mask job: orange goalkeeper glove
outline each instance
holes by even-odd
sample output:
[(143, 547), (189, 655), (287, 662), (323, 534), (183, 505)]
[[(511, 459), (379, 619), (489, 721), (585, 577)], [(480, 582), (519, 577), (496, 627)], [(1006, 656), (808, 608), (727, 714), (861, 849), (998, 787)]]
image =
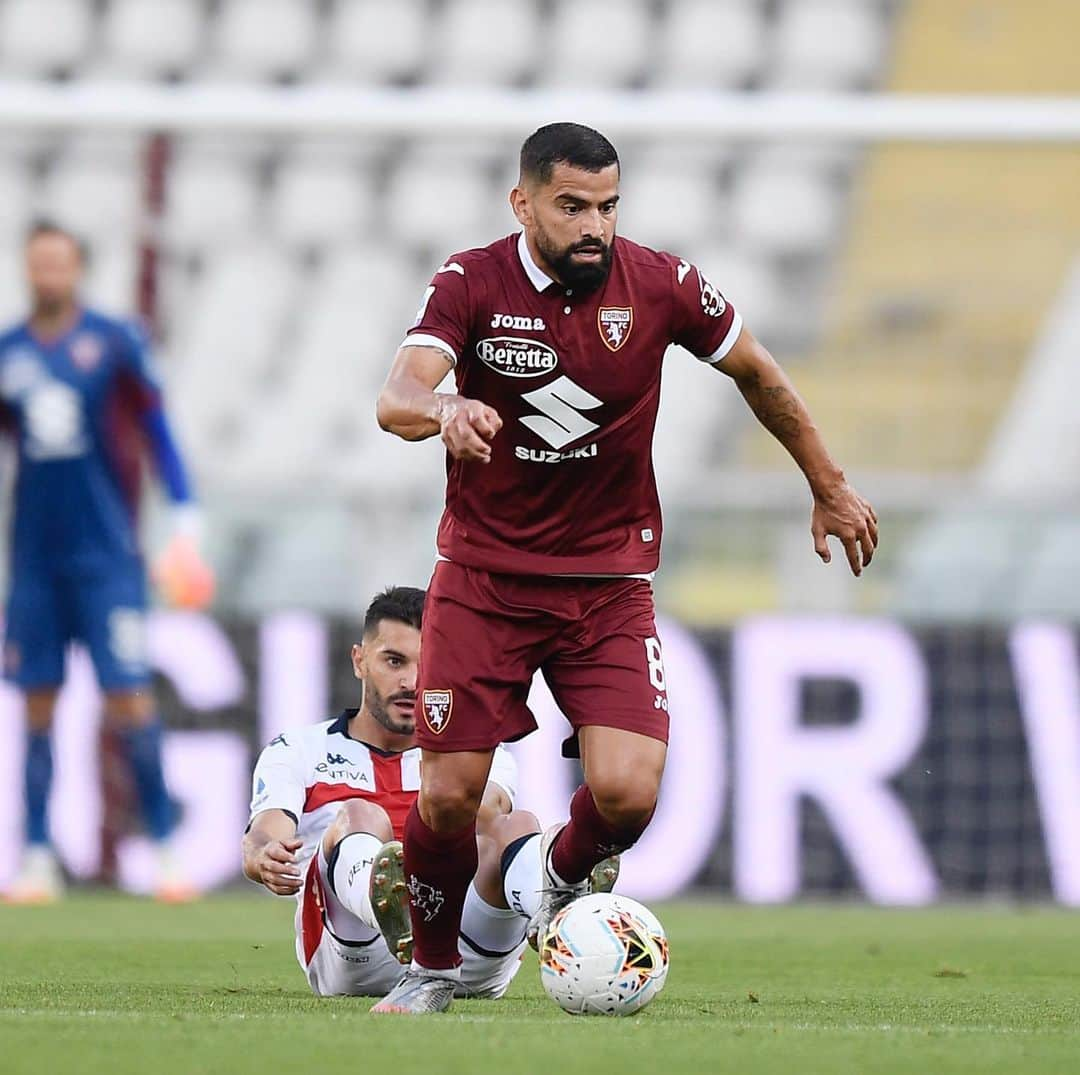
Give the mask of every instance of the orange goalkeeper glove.
[(185, 506), (177, 510), (177, 521), (174, 535), (152, 566), (152, 578), (166, 603), (173, 607), (191, 610), (203, 610), (211, 603), (215, 590), (215, 575), (200, 553), (198, 535), (201, 525), (196, 509)]

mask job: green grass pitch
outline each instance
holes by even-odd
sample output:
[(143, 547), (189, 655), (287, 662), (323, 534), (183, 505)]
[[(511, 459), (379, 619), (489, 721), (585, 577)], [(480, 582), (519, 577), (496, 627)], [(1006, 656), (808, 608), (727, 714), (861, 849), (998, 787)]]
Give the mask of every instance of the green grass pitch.
[(887, 911), (851, 906), (751, 909), (720, 903), (677, 903), (656, 908), (671, 937), (672, 967), (666, 991), (647, 1011), (626, 1020), (570, 1018), (543, 996), (531, 953), (507, 998), (498, 1002), (456, 1002), (449, 1014), (419, 1020), (369, 1017), (364, 999), (313, 999), (293, 958), (290, 902), (236, 893), (177, 908), (109, 895), (80, 895), (55, 908), (0, 908), (0, 1074), (151, 1075), (204, 1072), (381, 1075), (639, 1073), (729, 1072), (792, 1075), (859, 1073), (1080, 1073), (1080, 916), (1063, 910), (950, 907), (928, 911)]

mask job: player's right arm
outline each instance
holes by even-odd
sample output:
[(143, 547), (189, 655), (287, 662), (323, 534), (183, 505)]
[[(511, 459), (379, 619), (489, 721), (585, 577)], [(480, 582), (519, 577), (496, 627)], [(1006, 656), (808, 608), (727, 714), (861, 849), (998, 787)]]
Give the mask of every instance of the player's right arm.
[(423, 440), (438, 434), (454, 459), (489, 462), (491, 455), (491, 440), (503, 425), (501, 419), (494, 409), (479, 401), (453, 394), (437, 393), (435, 389), (450, 369), (447, 351), (434, 347), (405, 344), (400, 348), (378, 399), (376, 413), (380, 428), (409, 441)]
[(296, 837), (297, 825), (289, 813), (279, 809), (270, 809), (256, 815), (244, 836), (242, 844), (243, 872), (248, 879), (261, 884), (277, 895), (295, 895), (303, 884), (295, 854), (302, 846), (302, 841)]
[(409, 441), (420, 440), (439, 435), (453, 458), (468, 461), (490, 462), (491, 441), (503, 424), (497, 412), (482, 402), (457, 395), (438, 393), (434, 390), (463, 356), (472, 317), (468, 274), (475, 260), (467, 254), (457, 255), (438, 269), (426, 291), (415, 321), (398, 352), (377, 403), (376, 414), (381, 428)]
[(292, 732), (276, 736), (261, 752), (253, 774), (249, 824), (242, 840), (243, 874), (252, 881), (262, 884), (277, 895), (292, 895), (298, 892), (302, 883), (297, 854), (304, 844), (297, 836), (299, 821), (303, 814), (306, 795), (305, 760), (301, 742)]

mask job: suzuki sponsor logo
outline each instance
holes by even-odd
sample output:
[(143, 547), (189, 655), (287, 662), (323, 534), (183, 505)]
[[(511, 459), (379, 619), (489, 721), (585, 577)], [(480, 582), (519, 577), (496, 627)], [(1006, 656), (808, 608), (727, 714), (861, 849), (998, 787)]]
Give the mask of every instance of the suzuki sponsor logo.
[(596, 443), (563, 452), (538, 449), (533, 449), (522, 446), (515, 446), (515, 455), (517, 459), (527, 462), (557, 463), (575, 460), (596, 458), (598, 451)]
[(490, 327), (494, 329), (504, 328), (518, 331), (522, 330), (531, 331), (542, 331), (546, 329), (546, 324), (542, 318), (498, 313), (494, 313)]
[(581, 411), (595, 409), (603, 406), (603, 402), (566, 376), (560, 377), (538, 389), (523, 394), (521, 398), (539, 411), (541, 415), (528, 415), (520, 418), (521, 423), (559, 452), (575, 440), (579, 440), (600, 428), (598, 424), (584, 417)]
[(558, 356), (551, 347), (538, 341), (506, 337), (480, 339), (477, 345), (477, 355), (487, 365), (501, 374), (512, 377), (533, 377), (553, 371), (558, 366)]

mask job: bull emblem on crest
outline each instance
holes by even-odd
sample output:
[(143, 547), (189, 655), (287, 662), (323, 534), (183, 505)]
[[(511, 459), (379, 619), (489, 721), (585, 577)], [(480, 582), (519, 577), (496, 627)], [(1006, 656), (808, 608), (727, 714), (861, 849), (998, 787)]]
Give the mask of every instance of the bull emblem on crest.
[(441, 734), (446, 728), (451, 718), (453, 705), (453, 693), (449, 690), (424, 690), (422, 697), (422, 707), (425, 720), (430, 730), (435, 734)]

